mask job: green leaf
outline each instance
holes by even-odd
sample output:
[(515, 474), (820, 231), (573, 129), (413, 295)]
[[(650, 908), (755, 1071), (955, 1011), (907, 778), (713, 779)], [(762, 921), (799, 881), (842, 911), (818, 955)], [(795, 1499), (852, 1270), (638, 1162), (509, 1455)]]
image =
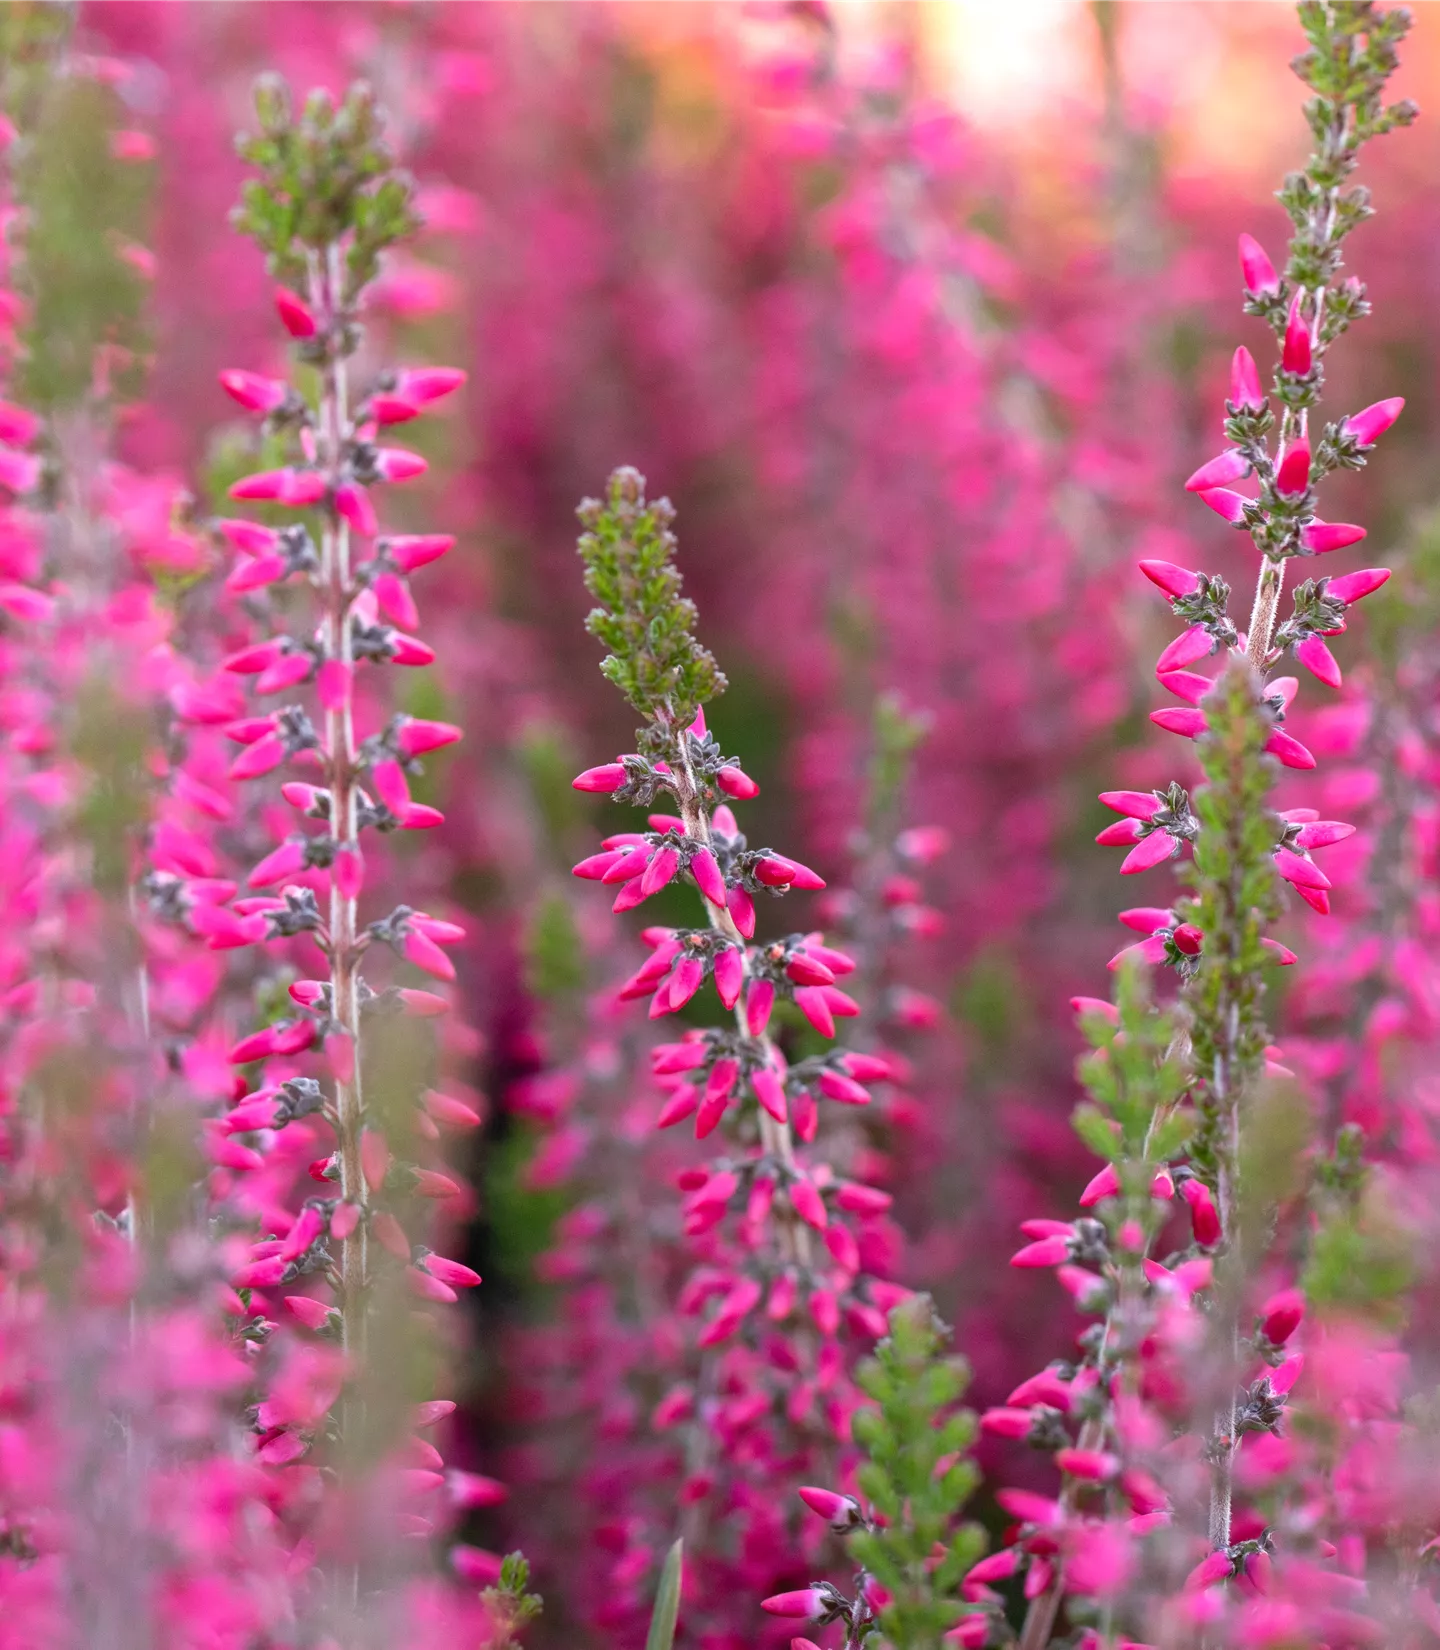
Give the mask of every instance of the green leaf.
[(646, 1643), (646, 1650), (671, 1650), (675, 1634), (681, 1595), (683, 1540), (677, 1539), (669, 1550), (662, 1571)]

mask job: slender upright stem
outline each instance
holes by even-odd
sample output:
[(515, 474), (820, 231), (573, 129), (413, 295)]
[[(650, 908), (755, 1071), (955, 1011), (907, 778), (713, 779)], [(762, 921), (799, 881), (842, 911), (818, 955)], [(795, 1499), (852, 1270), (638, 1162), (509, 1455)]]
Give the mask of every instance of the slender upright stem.
[[(676, 794), (687, 838), (708, 845), (712, 842), (709, 819), (699, 794), (683, 732), (679, 737), (680, 765), (683, 784)], [(759, 1115), (761, 1140), (766, 1152), (787, 1170), (794, 1169), (793, 1139), (789, 1125), (761, 1109)], [(781, 1227), (786, 1259), (807, 1267), (811, 1258), (809, 1230), (794, 1214), (787, 1197)], [(728, 910), (718, 908), (702, 897), (710, 926), (737, 946), (746, 962), (746, 978), (750, 977), (746, 942)], [(742, 1036), (750, 1036), (745, 1016), (745, 994), (743, 988), (735, 1010), (736, 1025)], [(774, 1050), (767, 1036), (758, 1038), (768, 1060)]]
[(325, 710), (326, 776), (337, 859), (332, 870), (328, 926), (332, 1015), (349, 1041), (353, 1071), (336, 1079), (335, 1114), (342, 1200), (360, 1210), (360, 1220), (340, 1244), (342, 1342), (348, 1353), (364, 1352), (368, 1263), (365, 1213), (367, 1190), (360, 1157), (363, 1111), (360, 1060), (359, 948), (356, 897), (341, 890), (347, 881), (339, 869), (347, 856), (358, 854), (358, 778), (349, 677), (353, 666), (349, 613), (353, 593), (348, 525), (335, 508), (333, 494), (340, 481), (348, 429), (347, 369), (339, 348), (335, 321), (343, 303), (342, 267), (338, 248), (331, 246), (322, 262), (316, 256), (311, 267), (311, 298), (330, 339), (322, 369), (318, 458), (332, 489), (324, 507), (320, 571), (321, 641), (325, 659), (345, 665), (346, 687), (336, 707)]

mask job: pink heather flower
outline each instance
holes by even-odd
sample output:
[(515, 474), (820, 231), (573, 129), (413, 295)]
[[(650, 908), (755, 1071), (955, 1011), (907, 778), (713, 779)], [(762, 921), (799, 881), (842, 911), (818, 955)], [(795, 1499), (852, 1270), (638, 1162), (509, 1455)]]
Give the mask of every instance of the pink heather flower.
[(1071, 1384), (1061, 1380), (1053, 1370), (1046, 1369), (1022, 1382), (1008, 1397), (1007, 1404), (1018, 1406), (1030, 1406), (1041, 1404), (1057, 1409), (1064, 1413), (1068, 1412), (1072, 1405), (1072, 1395)]
[(328, 483), (318, 471), (286, 468), (267, 472), (258, 472), (235, 483), (229, 490), (229, 496), (235, 499), (278, 502), (293, 507), (306, 507), (317, 503), (325, 497)]
[(1016, 1573), (1022, 1555), (1018, 1549), (1012, 1547), (990, 1555), (973, 1565), (966, 1575), (966, 1583), (985, 1583), (1004, 1580)]
[(271, 771), (285, 761), (288, 753), (284, 739), (273, 729), (248, 744), (246, 748), (229, 767), (228, 776), (235, 781), (259, 777)]
[(736, 765), (728, 765), (719, 769), (715, 776), (715, 782), (718, 788), (733, 799), (740, 800), (750, 800), (760, 794), (760, 787)]
[(1247, 476), (1252, 468), (1250, 462), (1238, 448), (1232, 448), (1199, 467), (1185, 482), (1185, 490), (1193, 492), (1204, 492), (1225, 487), (1229, 483)]
[(377, 551), (384, 551), (400, 570), (407, 574), (442, 557), (452, 549), (456, 541), (453, 535), (437, 534), (386, 537), (377, 543)]
[(748, 939), (754, 936), (756, 924), (756, 915), (753, 900), (745, 890), (737, 885), (729, 889), (726, 900), (726, 906), (741, 935)]
[(0, 399), (0, 442), (18, 446), (30, 445), (43, 427), (41, 420), (29, 410)]
[(1373, 404), (1341, 421), (1340, 434), (1349, 436), (1361, 447), (1369, 447), (1395, 423), (1405, 405), (1404, 397), (1393, 397)]
[(751, 1076), (751, 1086), (757, 1101), (765, 1111), (779, 1122), (786, 1122), (788, 1115), (787, 1101), (783, 1083), (773, 1068), (767, 1066), (756, 1069)]
[(1277, 872), (1284, 879), (1298, 886), (1323, 890), (1329, 889), (1331, 884), (1322, 871), (1309, 860), (1285, 848), (1278, 848), (1273, 857)]
[(38, 483), (44, 465), (38, 457), (0, 447), (0, 485), (16, 495), (31, 492)]
[(1200, 701), (1214, 686), (1214, 680), (1197, 673), (1185, 671), (1172, 671), (1159, 675), (1158, 679), (1161, 685), (1167, 691), (1191, 705), (1198, 705)]
[(1275, 481), (1276, 490), (1283, 496), (1297, 496), (1305, 492), (1309, 485), (1311, 457), (1308, 441), (1301, 439), (1294, 442), (1286, 453), (1277, 470)]
[(1124, 791), (1111, 791), (1099, 794), (1098, 800), (1112, 810), (1141, 821), (1149, 821), (1160, 809), (1162, 804), (1159, 798), (1152, 792)]
[[(1355, 833), (1356, 827), (1346, 822), (1317, 820), (1309, 820), (1304, 823), (1297, 839), (1300, 847), (1307, 850), (1327, 846), (1347, 839)], [(1293, 811), (1284, 817), (1293, 819), (1298, 811)]]
[(1054, 1458), (1056, 1466), (1063, 1472), (1073, 1477), (1092, 1482), (1105, 1482), (1117, 1476), (1121, 1465), (1119, 1458), (1111, 1453), (1094, 1449), (1063, 1448), (1056, 1451)]
[(336, 510), (359, 536), (369, 538), (378, 533), (379, 519), (367, 488), (354, 481), (345, 481), (335, 489), (334, 501)]
[(1272, 1295), (1261, 1308), (1261, 1332), (1276, 1346), (1283, 1345), (1294, 1333), (1303, 1319), (1305, 1311), (1305, 1300), (1301, 1290), (1290, 1288)]
[(605, 762), (603, 767), (589, 767), (571, 780), (572, 790), (593, 790), (601, 795), (608, 795), (625, 784), (625, 769), (617, 762)]
[(810, 1588), (773, 1595), (761, 1601), (761, 1608), (770, 1614), (789, 1618), (808, 1619), (818, 1619), (827, 1612), (826, 1595), (817, 1589)]
[(214, 525), (234, 548), (253, 555), (263, 555), (274, 551), (279, 543), (280, 535), (276, 530), (254, 522), (238, 518), (223, 518), (215, 521)]
[(1179, 1188), (1181, 1196), (1190, 1208), (1192, 1227), (1196, 1241), (1204, 1246), (1212, 1246), (1221, 1240), (1221, 1226), (1218, 1212), (1209, 1187), (1195, 1176), (1185, 1180)]
[(277, 287), (273, 295), (275, 306), (282, 324), (292, 337), (302, 339), (314, 337), (318, 331), (318, 325), (315, 315), (307, 303), (296, 293), (288, 288)]
[(1283, 766), (1299, 770), (1310, 770), (1316, 766), (1315, 757), (1305, 746), (1283, 729), (1277, 728), (1270, 735), (1264, 748), (1269, 753), (1277, 757)]
[(1227, 488), (1214, 488), (1198, 494), (1204, 503), (1232, 525), (1243, 525), (1245, 518), (1245, 505), (1250, 502), (1244, 495)]
[(227, 393), (246, 410), (268, 414), (283, 405), (290, 392), (286, 381), (267, 377), (241, 369), (230, 369), (219, 373), (219, 381)]
[(1352, 524), (1323, 522), (1316, 517), (1301, 528), (1299, 537), (1302, 548), (1316, 554), (1329, 553), (1360, 541), (1367, 536), (1365, 528)]
[(1032, 1268), (1056, 1266), (1068, 1261), (1070, 1254), (1070, 1230), (1068, 1226), (1060, 1233), (1041, 1238), (1024, 1246), (1011, 1257), (1010, 1266), (1022, 1268)]
[[(396, 732), (395, 741), (402, 755), (407, 758), (414, 758), (463, 739), (463, 730), (453, 724), (410, 718), (406, 718)], [(593, 788), (576, 784), (576, 788)], [(591, 769), (590, 773), (601, 771)]]
[(738, 1001), (745, 979), (744, 960), (741, 951), (737, 947), (729, 946), (717, 952), (712, 967), (712, 971), (717, 993), (724, 1007), (728, 1010), (733, 1009)]
[(1021, 1440), (1029, 1436), (1034, 1418), (1029, 1408), (993, 1407), (982, 1412), (980, 1423), (982, 1430), (995, 1436)]
[(400, 448), (380, 448), (375, 455), (375, 469), (381, 479), (390, 482), (399, 482), (420, 477), (428, 471), (428, 462), (419, 454)]
[(1303, 665), (1323, 684), (1336, 688), (1341, 687), (1342, 677), (1340, 668), (1331, 651), (1322, 638), (1312, 634), (1294, 646), (1294, 654), (1297, 661)]
[(757, 979), (750, 981), (746, 991), (745, 1006), (746, 1025), (749, 1035), (756, 1037), (763, 1035), (768, 1024), (774, 1001), (775, 987), (770, 981)]
[(1246, 291), (1256, 296), (1274, 296), (1280, 292), (1280, 281), (1273, 264), (1259, 242), (1247, 233), (1242, 233), (1239, 238), (1239, 257)]
[(1391, 576), (1390, 569), (1376, 568), (1363, 570), (1329, 579), (1325, 588), (1325, 595), (1349, 605), (1362, 599), (1382, 586)]
[(1311, 371), (1313, 356), (1311, 333), (1301, 311), (1302, 294), (1297, 292), (1291, 302), (1282, 346), (1282, 371), (1298, 375), (1305, 375)]
[(811, 1486), (801, 1486), (798, 1491), (800, 1498), (810, 1510), (837, 1530), (847, 1530), (860, 1519), (860, 1508), (854, 1497), (823, 1488)]
[(1198, 574), (1161, 560), (1142, 560), (1137, 565), (1147, 578), (1170, 597), (1179, 598), (1192, 594), (1199, 588), (1200, 580)]
[(1142, 838), (1122, 861), (1120, 875), (1134, 875), (1154, 867), (1167, 860), (1178, 855), (1180, 848), (1179, 841), (1163, 831), (1157, 830)]
[(1202, 711), (1187, 707), (1167, 707), (1150, 713), (1150, 720), (1158, 726), (1187, 738), (1197, 738), (1208, 729), (1208, 721)]
[(1190, 627), (1168, 645), (1159, 657), (1155, 666), (1157, 676), (1168, 674), (1210, 656), (1216, 646), (1215, 640), (1203, 625), (1195, 625)]
[(1264, 407), (1266, 399), (1263, 392), (1258, 370), (1252, 354), (1242, 345), (1236, 350), (1232, 359), (1230, 386), (1230, 402), (1238, 410), (1258, 411)]
[(1228, 1579), (1233, 1572), (1233, 1563), (1225, 1551), (1216, 1551), (1209, 1555), (1188, 1574), (1185, 1583), (1186, 1590), (1199, 1590)]

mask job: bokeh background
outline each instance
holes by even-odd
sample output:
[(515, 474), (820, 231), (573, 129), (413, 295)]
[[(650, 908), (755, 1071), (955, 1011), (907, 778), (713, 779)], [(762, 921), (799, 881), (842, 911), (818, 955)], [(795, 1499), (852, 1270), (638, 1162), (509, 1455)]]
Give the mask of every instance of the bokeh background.
[[(1021, 1217), (1068, 1214), (1090, 1166), (1071, 1130), (1074, 992), (1104, 993), (1123, 895), (1113, 854), (1093, 847), (1100, 788), (1187, 778), (1189, 758), (1152, 739), (1150, 670), (1168, 615), (1133, 567), (1146, 554), (1247, 580), (1249, 546), (1180, 490), (1184, 475), (1217, 449), (1230, 351), (1265, 335), (1240, 313), (1235, 236), (1247, 229), (1279, 255), (1285, 228), (1272, 191), (1305, 151), (1294, 17), (1285, 4), (947, 0), (933, 4), (250, 4), (82, 4), (82, 39), (131, 65), (119, 89), (157, 145), (148, 160), (147, 390), (122, 432), (126, 458), (213, 509), (249, 440), (215, 382), (222, 366), (278, 366), (265, 274), (254, 248), (225, 231), (254, 75), (277, 68), (298, 87), (375, 82), (429, 225), (384, 277), (381, 325), (405, 359), (462, 364), (471, 378), (456, 410), (420, 434), (433, 471), (404, 501), (412, 525), (462, 536), (428, 593), (427, 634), (441, 655), (408, 704), (466, 725), (464, 753), (442, 771), (449, 824), (416, 853), (415, 874), (471, 916), (464, 971), (476, 1090), (487, 1102), (469, 1247), (484, 1275), (464, 1359), (472, 1463), (525, 1490), (474, 1519), (482, 1546), (526, 1545), (547, 1598), (543, 1643), (622, 1642), (634, 1618), (623, 1563), (646, 1519), (605, 1465), (673, 1498), (665, 1462), (644, 1444), (643, 1292), (674, 1289), (675, 1195), (652, 1161), (633, 1025), (606, 1005), (640, 951), (567, 871), (610, 817), (568, 790), (570, 773), (630, 746), (625, 710), (598, 675), (574, 545), (574, 506), (623, 461), (677, 504), (682, 567), (730, 686), (710, 722), (764, 788), (746, 826), (845, 886), (880, 837), (906, 826), (943, 826), (949, 847), (915, 872), (922, 887), (869, 893), (914, 915), (882, 983), (886, 1034), (914, 1069), (867, 1121), (869, 1165), (898, 1195), (875, 1268), (932, 1291), (989, 1402), (1071, 1340), (1075, 1325), (1046, 1282), (1018, 1284), (1003, 1262)], [(1333, 408), (1404, 394), (1406, 416), (1366, 471), (1337, 483), (1332, 515), (1369, 524), (1371, 561), (1410, 568), (1373, 607), (1354, 680), (1376, 705), (1433, 704), (1425, 569), (1434, 531), (1440, 221), (1440, 7), (1421, 5), (1396, 88), (1424, 109), (1420, 124), (1375, 146), (1363, 167), (1380, 213), (1349, 245), (1376, 311), (1333, 356)], [(1375, 1152), (1430, 1153), (1428, 1126), (1391, 1108), (1393, 1064), (1365, 1030), (1377, 998), (1345, 945), (1402, 920), (1363, 847), (1331, 850), (1342, 939), (1293, 918), (1316, 970), (1307, 994), (1278, 1007), (1289, 1058), (1320, 1121), (1363, 1120)], [(1324, 809), (1367, 806), (1360, 768), (1393, 756), (1383, 715), (1346, 719), (1347, 696), (1301, 712), (1294, 731), (1332, 761)], [(1432, 796), (1418, 778), (1402, 805), (1433, 820)], [(1019, 1452), (981, 1459), (1022, 1476)]]

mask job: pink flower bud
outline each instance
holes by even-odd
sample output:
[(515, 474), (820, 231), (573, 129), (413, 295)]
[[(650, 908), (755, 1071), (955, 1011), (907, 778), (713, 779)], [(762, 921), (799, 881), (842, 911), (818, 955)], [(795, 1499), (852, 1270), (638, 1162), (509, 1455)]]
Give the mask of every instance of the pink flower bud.
[(1312, 341), (1309, 327), (1301, 312), (1301, 294), (1297, 292), (1291, 303), (1282, 348), (1282, 370), (1288, 373), (1303, 375), (1309, 373), (1312, 367)]
[(823, 1488), (803, 1485), (798, 1491), (800, 1498), (810, 1510), (838, 1530), (847, 1529), (860, 1520), (859, 1506), (853, 1497)]
[(1192, 1177), (1184, 1181), (1180, 1188), (1180, 1194), (1189, 1206), (1195, 1239), (1203, 1246), (1212, 1246), (1220, 1241), (1222, 1231), (1219, 1216), (1209, 1187), (1197, 1178)]
[(1405, 404), (1404, 397), (1393, 397), (1370, 405), (1361, 411), (1342, 420), (1339, 433), (1350, 436), (1360, 447), (1368, 447), (1374, 444), (1397, 420)]
[(756, 923), (756, 915), (753, 900), (745, 890), (737, 885), (729, 889), (726, 901), (726, 906), (740, 933), (746, 940), (754, 937)]
[(28, 493), (35, 488), (40, 478), (43, 467), (42, 461), (38, 457), (5, 449), (0, 449), (0, 486), (17, 495)]
[(1191, 924), (1181, 924), (1175, 928), (1172, 938), (1176, 948), (1186, 955), (1193, 956), (1199, 955), (1203, 946), (1203, 931)]
[(604, 794), (610, 794), (621, 788), (626, 783), (626, 770), (621, 764), (613, 763), (585, 770), (572, 781), (572, 788), (582, 791)]
[(1294, 652), (1297, 661), (1305, 666), (1320, 682), (1335, 688), (1341, 687), (1342, 677), (1340, 668), (1330, 649), (1319, 636), (1311, 635), (1295, 645)]
[(1275, 480), (1276, 489), (1281, 495), (1292, 497), (1303, 494), (1309, 485), (1311, 458), (1308, 442), (1302, 439), (1292, 444), (1279, 466)]
[(409, 574), (443, 556), (453, 548), (456, 541), (453, 535), (428, 534), (388, 537), (376, 548), (383, 548), (402, 573)]
[(1185, 483), (1185, 490), (1192, 492), (1204, 492), (1226, 487), (1228, 483), (1241, 479), (1249, 474), (1251, 469), (1250, 462), (1239, 449), (1231, 449), (1197, 468)]
[(1105, 1199), (1119, 1195), (1120, 1183), (1118, 1175), (1113, 1164), (1108, 1164), (1091, 1179), (1082, 1192), (1078, 1201), (1081, 1208), (1091, 1207)]
[(1189, 1573), (1184, 1584), (1187, 1591), (1196, 1591), (1228, 1579), (1232, 1573), (1233, 1565), (1228, 1553), (1220, 1550), (1212, 1553)]
[(1069, 1382), (1061, 1380), (1053, 1370), (1046, 1369), (1022, 1382), (1008, 1397), (1007, 1402), (1010, 1406), (1026, 1407), (1042, 1404), (1067, 1414), (1071, 1410), (1074, 1395)]
[[(413, 758), (458, 741), (463, 737), (463, 730), (457, 726), (441, 722), (407, 718), (396, 732), (396, 744), (404, 757)], [(590, 788), (577, 785), (576, 788)], [(600, 770), (588, 770), (593, 773)]]
[(1131, 845), (1140, 840), (1141, 822), (1133, 818), (1126, 818), (1114, 822), (1097, 834), (1095, 840), (1098, 845), (1106, 846)]
[(1276, 849), (1273, 857), (1276, 868), (1281, 877), (1295, 885), (1327, 890), (1331, 885), (1324, 873), (1308, 859), (1300, 856), (1285, 848)]
[(49, 596), (29, 586), (7, 582), (0, 585), (0, 610), (15, 619), (24, 622), (39, 622), (48, 618), (54, 609), (54, 602)]
[(826, 1613), (826, 1594), (812, 1588), (773, 1595), (761, 1601), (761, 1608), (770, 1614), (790, 1618), (817, 1619)]
[(1348, 605), (1355, 603), (1381, 587), (1391, 576), (1389, 569), (1377, 568), (1363, 570), (1329, 579), (1325, 589), (1325, 595)]
[(286, 1295), (285, 1306), (299, 1321), (305, 1327), (313, 1331), (317, 1331), (325, 1327), (330, 1319), (333, 1309), (312, 1297), (300, 1295)]
[(1257, 296), (1272, 296), (1280, 291), (1280, 281), (1273, 264), (1259, 242), (1247, 233), (1242, 233), (1239, 238), (1239, 255), (1243, 278), (1247, 292)]
[(718, 996), (726, 1010), (733, 1009), (739, 998), (745, 977), (744, 958), (738, 947), (727, 946), (716, 952), (712, 968), (713, 976)]
[(390, 482), (399, 482), (419, 477), (428, 471), (428, 463), (421, 455), (400, 448), (382, 448), (376, 453), (375, 468), (381, 479)]
[(291, 838), (263, 858), (252, 870), (247, 880), (249, 886), (258, 888), (272, 885), (294, 875), (304, 867), (306, 854), (304, 838)]
[(817, 1230), (824, 1231), (828, 1223), (828, 1217), (823, 1200), (815, 1186), (807, 1179), (798, 1179), (791, 1182), (787, 1188), (790, 1201), (795, 1211), (806, 1224)]
[(786, 961), (785, 972), (788, 979), (797, 984), (810, 986), (833, 985), (835, 977), (831, 970), (803, 951), (797, 951)]
[(239, 369), (232, 369), (220, 372), (219, 381), (226, 392), (241, 406), (249, 411), (267, 414), (274, 411), (284, 403), (289, 392), (289, 385), (283, 380), (270, 378)]
[(411, 1017), (426, 1018), (433, 1018), (450, 1013), (450, 1004), (447, 999), (430, 992), (408, 988), (400, 988), (396, 994), (405, 1013)]
[(1307, 850), (1327, 846), (1346, 839), (1355, 834), (1355, 826), (1344, 822), (1316, 820), (1304, 824), (1298, 835), (1298, 845)]
[(413, 926), (402, 941), (403, 954), (413, 965), (441, 980), (452, 981), (456, 978), (456, 970), (450, 959), (431, 937)]
[(1143, 560), (1138, 563), (1139, 568), (1149, 580), (1169, 596), (1176, 598), (1187, 596), (1198, 590), (1200, 581), (1197, 574), (1171, 563), (1159, 560)]
[(1208, 722), (1203, 712), (1197, 709), (1186, 707), (1168, 707), (1150, 713), (1150, 720), (1161, 728), (1189, 738), (1195, 738), (1208, 730)]
[(389, 573), (382, 573), (373, 578), (372, 586), (380, 612), (394, 624), (413, 629), (420, 623), (420, 615), (406, 582), (400, 575)]
[(823, 1067), (817, 1075), (816, 1085), (827, 1098), (838, 1103), (857, 1106), (871, 1104), (870, 1092), (859, 1083), (830, 1067)]
[(737, 766), (728, 765), (719, 769), (715, 777), (716, 784), (721, 791), (736, 800), (749, 800), (759, 795), (760, 787)]
[(704, 897), (713, 905), (721, 909), (726, 908), (727, 890), (714, 855), (709, 849), (701, 848), (692, 856), (689, 866), (691, 874)]
[(1194, 625), (1185, 631), (1165, 648), (1157, 660), (1156, 669), (1157, 676), (1168, 674), (1209, 656), (1217, 646), (1215, 640), (1203, 625)]
[(315, 336), (318, 330), (317, 320), (309, 305), (297, 294), (288, 288), (277, 287), (273, 295), (275, 306), (282, 324), (293, 338), (304, 339)]
[(336, 887), (343, 899), (350, 900), (357, 898), (363, 886), (365, 869), (363, 856), (358, 847), (346, 844), (336, 853), (331, 872)]
[(1142, 821), (1149, 821), (1162, 807), (1160, 799), (1152, 792), (1122, 791), (1099, 793), (1098, 800), (1114, 811)]
[(1313, 769), (1316, 764), (1313, 754), (1299, 741), (1282, 729), (1276, 728), (1269, 736), (1264, 747), (1267, 752), (1277, 757), (1283, 766), (1302, 771)]
[(668, 846), (663, 846), (655, 851), (649, 858), (641, 879), (641, 892), (647, 898), (667, 885), (676, 875), (680, 865), (680, 855), (677, 850)]
[(983, 1412), (980, 1423), (982, 1430), (995, 1436), (1019, 1440), (1027, 1438), (1031, 1430), (1034, 1418), (1029, 1408), (1005, 1407), (993, 1407)]
[(1070, 1249), (1070, 1240), (1067, 1227), (1065, 1235), (1058, 1234), (1040, 1239), (1024, 1246), (1011, 1257), (1009, 1265), (1021, 1268), (1047, 1267), (1061, 1265), (1069, 1259)]
[(1022, 1555), (1018, 1549), (1011, 1547), (987, 1556), (971, 1567), (965, 1577), (966, 1583), (985, 1583), (1007, 1579), (1016, 1572)]
[(773, 984), (767, 980), (756, 979), (750, 981), (746, 992), (745, 1011), (747, 1029), (750, 1036), (758, 1037), (763, 1035), (768, 1025), (773, 1005), (775, 992)]
[(0, 400), (0, 442), (21, 446), (28, 445), (39, 433), (43, 426), (41, 420), (28, 410), (6, 401)]
[(785, 1122), (788, 1116), (787, 1103), (784, 1085), (773, 1067), (765, 1066), (754, 1071), (751, 1076), (751, 1086), (757, 1101), (765, 1111), (779, 1122)]
[(480, 1114), (472, 1107), (453, 1097), (432, 1089), (426, 1091), (422, 1098), (422, 1104), (427, 1115), (436, 1122), (457, 1128), (470, 1129), (478, 1127), (482, 1120)]
[(823, 987), (796, 987), (794, 994), (794, 1001), (811, 1025), (825, 1037), (832, 1039), (835, 1035), (834, 1017), (829, 1003), (825, 996)]
[(1054, 1457), (1057, 1468), (1070, 1476), (1091, 1482), (1106, 1482), (1118, 1475), (1121, 1463), (1118, 1457), (1108, 1452), (1098, 1450), (1074, 1448), (1063, 1448), (1056, 1451)]
[(890, 1194), (879, 1189), (850, 1182), (840, 1182), (836, 1194), (836, 1202), (840, 1208), (863, 1217), (874, 1217), (887, 1213), (894, 1200)]
[(1248, 501), (1245, 496), (1230, 489), (1216, 488), (1199, 493), (1201, 500), (1225, 520), (1233, 525), (1241, 525), (1244, 521), (1244, 507)]
[(1276, 1346), (1283, 1345), (1294, 1333), (1303, 1319), (1305, 1311), (1305, 1298), (1300, 1290), (1292, 1288), (1277, 1293), (1268, 1299), (1261, 1308), (1261, 1331)]
[(287, 564), (284, 558), (277, 554), (246, 558), (237, 564), (225, 581), (225, 589), (234, 594), (243, 594), (257, 589), (264, 588), (286, 576)]
[(468, 1288), (480, 1285), (482, 1280), (479, 1274), (467, 1266), (437, 1254), (429, 1254), (419, 1263), (432, 1276), (454, 1288)]
[(1316, 554), (1328, 553), (1346, 547), (1367, 537), (1365, 528), (1353, 524), (1324, 522), (1316, 518), (1301, 528), (1299, 536), (1301, 546), (1306, 550)]
[(1121, 875), (1134, 875), (1158, 865), (1179, 854), (1179, 842), (1163, 831), (1154, 831), (1136, 844), (1122, 862), (1120, 869)]
[(1266, 404), (1256, 363), (1247, 348), (1240, 346), (1232, 357), (1230, 388), (1230, 402), (1238, 410), (1258, 411)]

